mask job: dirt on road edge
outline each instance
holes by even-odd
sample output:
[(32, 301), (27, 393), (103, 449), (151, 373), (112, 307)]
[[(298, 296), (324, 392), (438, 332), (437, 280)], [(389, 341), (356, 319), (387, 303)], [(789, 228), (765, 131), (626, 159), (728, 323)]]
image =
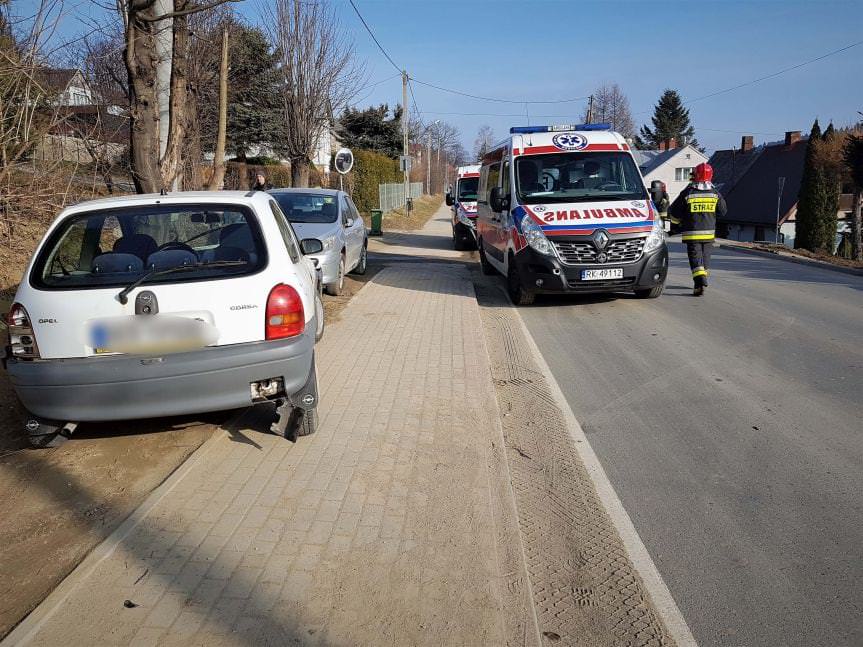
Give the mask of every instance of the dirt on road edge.
[(642, 581), (597, 494), (595, 486), (568, 432), (566, 422), (542, 374), (530, 354), (515, 312), (502, 290), (501, 284), (474, 271), (474, 282), (502, 420), (506, 454), (518, 511), (518, 518), (540, 631), (546, 644), (588, 644), (595, 647), (623, 645), (656, 647), (675, 644), (652, 605)]

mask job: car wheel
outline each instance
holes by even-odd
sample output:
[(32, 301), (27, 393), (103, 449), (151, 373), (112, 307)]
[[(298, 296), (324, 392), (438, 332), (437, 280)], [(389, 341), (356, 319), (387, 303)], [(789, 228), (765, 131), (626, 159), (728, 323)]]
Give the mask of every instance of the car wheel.
[(318, 427), (318, 420), (317, 407), (307, 410), (297, 410), (302, 417), (302, 418), (296, 429), (296, 436), (307, 436), (316, 432)]
[(486, 256), (484, 248), (484, 243), (481, 237), (478, 241), (478, 246), (481, 269), (484, 275), (491, 275), (495, 274), (496, 270), (489, 262)]
[(316, 342), (321, 340), (324, 334), (325, 326), (325, 313), (322, 300), (320, 295), (316, 290), (315, 295), (315, 307), (316, 325), (315, 340)]
[(360, 258), (358, 263), (356, 267), (354, 268), (353, 273), (357, 275), (365, 275), (367, 268), (367, 252), (366, 241), (364, 241), (361, 251)]
[(63, 444), (69, 439), (68, 436), (63, 434), (63, 423), (47, 420), (36, 416), (30, 415), (27, 419), (25, 426), (28, 434), (28, 440), (31, 446), (35, 448), (52, 448), (57, 447)]
[(334, 283), (326, 284), (325, 289), (328, 294), (332, 296), (337, 296), (341, 295), (344, 286), (345, 266), (345, 258), (343, 254), (340, 259), (337, 279)]
[(463, 239), (459, 235), (456, 230), (455, 225), (452, 228), (452, 234), (453, 246), (456, 251), (461, 251), (464, 249), (463, 244)]
[(524, 290), (514, 257), (511, 256), (508, 264), (507, 283), (508, 294), (514, 305), (519, 306), (529, 305), (533, 303), (535, 299), (535, 293)]
[(660, 284), (650, 289), (635, 290), (635, 297), (642, 299), (649, 299), (658, 298), (662, 293), (664, 288), (664, 284)]

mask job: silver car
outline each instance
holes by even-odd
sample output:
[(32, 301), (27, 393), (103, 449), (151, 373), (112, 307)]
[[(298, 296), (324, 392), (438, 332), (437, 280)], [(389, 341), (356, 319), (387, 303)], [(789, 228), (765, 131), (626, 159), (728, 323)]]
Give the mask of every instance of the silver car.
[(343, 191), (325, 189), (285, 188), (270, 191), (289, 220), (299, 239), (316, 238), (323, 243), (323, 252), (310, 256), (322, 271), (324, 290), (331, 295), (338, 296), (343, 288), (345, 273), (365, 274), (367, 266), (367, 233), (364, 223), (350, 197)]

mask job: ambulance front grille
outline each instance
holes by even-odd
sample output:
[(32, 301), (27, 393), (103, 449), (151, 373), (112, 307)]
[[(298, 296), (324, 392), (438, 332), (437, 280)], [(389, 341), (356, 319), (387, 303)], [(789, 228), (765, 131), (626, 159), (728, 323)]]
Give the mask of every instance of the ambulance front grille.
[[(584, 242), (554, 241), (554, 245), (562, 262), (569, 265), (584, 264), (595, 264), (598, 251), (592, 242)], [(638, 261), (642, 255), (645, 238), (632, 238), (609, 241), (604, 251), (608, 255), (605, 264), (616, 263), (632, 263)]]

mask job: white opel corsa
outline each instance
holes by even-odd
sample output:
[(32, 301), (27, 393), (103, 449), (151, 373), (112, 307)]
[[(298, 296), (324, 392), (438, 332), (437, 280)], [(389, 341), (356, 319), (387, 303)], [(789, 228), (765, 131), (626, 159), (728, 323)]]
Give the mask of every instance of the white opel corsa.
[(193, 192), (162, 195), (140, 195), (85, 202), (64, 210), (52, 224), (33, 256), (19, 287), (8, 318), (9, 338), (4, 362), (15, 391), (29, 413), (26, 425), (32, 445), (43, 446), (60, 443), (80, 422), (130, 419), (197, 413), (237, 408), (260, 402), (276, 402), (278, 417), (271, 430), (292, 439), (316, 429), (318, 394), (313, 347), (323, 333), (323, 309), (320, 296), (320, 273), (305, 255), (321, 252), (320, 240), (299, 240), (273, 197), (263, 192)]

